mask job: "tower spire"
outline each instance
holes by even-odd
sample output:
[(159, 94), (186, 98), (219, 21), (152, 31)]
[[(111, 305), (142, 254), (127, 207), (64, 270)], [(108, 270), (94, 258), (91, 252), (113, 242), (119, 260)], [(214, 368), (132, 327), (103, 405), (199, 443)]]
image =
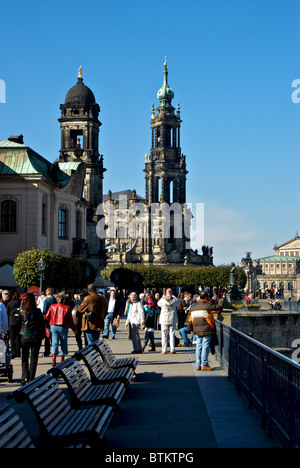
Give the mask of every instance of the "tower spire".
[(165, 107), (166, 102), (172, 103), (171, 102), (174, 97), (174, 93), (168, 83), (168, 76), (167, 61), (167, 57), (165, 57), (164, 68), (164, 72), (163, 70), (164, 76), (164, 80), (163, 85), (159, 91), (158, 90), (157, 96), (160, 101), (162, 108)]

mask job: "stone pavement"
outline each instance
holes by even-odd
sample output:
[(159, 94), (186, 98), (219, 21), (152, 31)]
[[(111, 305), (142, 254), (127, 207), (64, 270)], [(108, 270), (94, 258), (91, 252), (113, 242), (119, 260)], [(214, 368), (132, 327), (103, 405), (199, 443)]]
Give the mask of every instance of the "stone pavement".
[[(252, 410), (248, 409), (247, 404), (237, 392), (224, 371), (219, 367), (219, 363), (210, 355), (210, 364), (216, 368), (213, 372), (195, 371), (195, 345), (191, 348), (181, 347), (176, 348), (176, 354), (161, 355), (160, 332), (156, 330), (155, 337), (157, 345), (156, 352), (148, 352), (148, 346), (143, 354), (137, 355), (139, 362), (136, 375), (127, 390), (121, 402), (121, 411), (116, 413), (106, 434), (107, 439), (104, 445), (108, 452), (112, 449), (118, 450), (134, 448), (173, 449), (228, 448), (275, 448), (276, 446), (261, 427), (260, 421)], [(27, 403), (18, 404), (13, 400), (8, 401), (15, 408), (23, 421), (34, 442), (37, 441), (39, 430), (34, 416)], [(109, 344), (117, 357), (129, 355), (133, 349), (122, 319), (116, 340), (109, 339)], [(14, 368), (13, 383), (8, 383), (5, 377), (0, 376), (0, 401), (5, 401), (8, 394), (19, 387), (21, 379), (21, 361), (19, 357), (12, 361)], [(44, 358), (42, 345), (38, 366), (37, 375), (45, 373), (51, 368), (51, 358)], [(69, 337), (69, 354), (72, 355), (77, 349), (74, 334), (70, 330)], [(145, 333), (141, 331), (142, 339)]]

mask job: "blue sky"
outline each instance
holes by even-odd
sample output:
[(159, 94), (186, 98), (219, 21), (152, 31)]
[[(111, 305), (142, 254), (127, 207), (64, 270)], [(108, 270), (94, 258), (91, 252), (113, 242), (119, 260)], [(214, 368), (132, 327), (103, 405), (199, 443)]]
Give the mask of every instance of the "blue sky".
[(100, 153), (104, 155), (105, 168), (104, 192), (135, 188), (138, 194), (144, 195), (144, 154), (150, 152), (150, 130), (151, 104), (158, 106), (157, 92), (162, 85), (164, 56), (167, 56), (170, 85), (175, 93), (173, 104), (180, 102), (182, 123), (181, 136), (182, 152), (186, 155), (188, 168), (187, 201), (192, 204), (205, 203), (204, 243), (214, 247), (215, 265), (240, 261), (246, 251), (251, 251), (253, 258), (272, 255), (274, 245), (290, 240), (300, 228), (298, 207), (299, 195), (300, 105), (292, 102), (292, 81), (300, 78), (299, 36), (300, 0), (196, 0), (110, 1), (92, 0), (12, 1), (0, 0), (0, 78), (6, 84), (6, 103), (0, 103), (0, 140), (22, 133), (26, 144), (52, 162), (57, 158), (60, 146), (59, 107), (70, 87), (76, 83), (78, 67), (82, 64), (84, 83), (92, 89), (101, 109)]

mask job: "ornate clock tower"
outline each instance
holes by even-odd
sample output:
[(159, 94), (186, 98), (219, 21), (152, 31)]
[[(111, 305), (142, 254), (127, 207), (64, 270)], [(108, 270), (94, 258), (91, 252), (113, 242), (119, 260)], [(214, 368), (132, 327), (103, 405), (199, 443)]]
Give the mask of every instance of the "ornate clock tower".
[(96, 225), (97, 221), (95, 213), (98, 205), (102, 203), (103, 197), (103, 174), (107, 170), (103, 168), (103, 156), (99, 154), (99, 131), (101, 124), (98, 118), (100, 112), (100, 108), (95, 99), (93, 92), (83, 83), (82, 72), (82, 67), (80, 67), (78, 73), (78, 78), (77, 82), (68, 92), (65, 98), (65, 103), (60, 105), (61, 113), (60, 121), (61, 137), (60, 162), (84, 162), (86, 167), (84, 190), (84, 198), (89, 203), (89, 207), (87, 211), (87, 242), (89, 250), (88, 260), (97, 268), (100, 266), (104, 250), (103, 244), (96, 234)]

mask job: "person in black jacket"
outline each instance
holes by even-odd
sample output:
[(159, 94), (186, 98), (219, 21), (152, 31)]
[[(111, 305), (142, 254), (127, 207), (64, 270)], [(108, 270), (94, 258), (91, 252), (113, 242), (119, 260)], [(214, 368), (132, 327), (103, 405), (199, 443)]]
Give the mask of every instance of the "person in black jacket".
[(21, 314), (20, 316), (21, 298), (19, 292), (14, 292), (10, 301), (7, 306), (7, 310), (9, 330), (9, 336), (11, 347), (12, 358), (21, 357), (21, 340), (20, 336), (21, 324)]
[[(21, 336), (22, 358), (22, 380), (21, 384), (23, 385), (33, 380), (35, 377), (41, 343), (45, 335), (45, 330), (44, 319), (41, 310), (36, 307), (35, 297), (33, 293), (28, 293), (24, 301), (21, 316), (22, 322), (20, 334)], [(29, 354), (30, 356), (30, 367), (29, 364)]]

